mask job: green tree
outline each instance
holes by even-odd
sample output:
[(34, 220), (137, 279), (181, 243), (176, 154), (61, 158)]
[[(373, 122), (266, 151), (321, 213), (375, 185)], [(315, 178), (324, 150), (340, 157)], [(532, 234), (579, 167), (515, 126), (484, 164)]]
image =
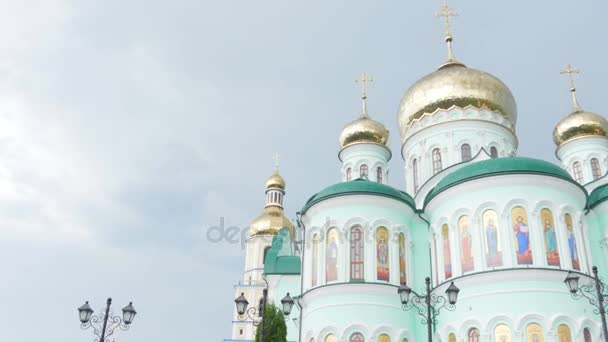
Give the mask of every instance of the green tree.
[(268, 304), (265, 311), (264, 316), (264, 321), (260, 323), (257, 328), (255, 342), (259, 342), (262, 331), (262, 324), (264, 324), (264, 331), (263, 342), (287, 342), (287, 331), (284, 314), (276, 306), (272, 304)]

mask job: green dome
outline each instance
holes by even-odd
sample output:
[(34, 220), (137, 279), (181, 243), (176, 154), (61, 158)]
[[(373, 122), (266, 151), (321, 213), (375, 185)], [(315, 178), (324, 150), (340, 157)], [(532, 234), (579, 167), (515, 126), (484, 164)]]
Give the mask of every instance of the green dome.
[(327, 199), (335, 197), (361, 194), (364, 195), (373, 195), (391, 198), (402, 202), (408, 205), (415, 210), (415, 205), (413, 199), (407, 194), (399, 190), (389, 186), (363, 179), (358, 179), (351, 181), (338, 183), (330, 186), (319, 192), (310, 198), (300, 212), (303, 214), (311, 207), (315, 204)]
[(605, 201), (608, 200), (608, 184), (607, 184), (600, 186), (592, 191), (588, 198), (588, 208), (591, 209), (596, 206)]
[(476, 162), (457, 170), (443, 178), (429, 194), (424, 202), (427, 203), (433, 198), (443, 191), (462, 183), (482, 178), (510, 174), (529, 174), (542, 175), (560, 178), (578, 185), (564, 169), (554, 164), (538, 159), (519, 157), (508, 157), (492, 159)]

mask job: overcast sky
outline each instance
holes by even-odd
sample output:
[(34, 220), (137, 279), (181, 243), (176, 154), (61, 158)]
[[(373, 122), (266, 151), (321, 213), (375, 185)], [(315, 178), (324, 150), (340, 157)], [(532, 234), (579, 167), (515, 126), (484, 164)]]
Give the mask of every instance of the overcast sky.
[[(359, 88), (352, 82), (364, 69), (376, 79), (369, 91), (369, 115), (390, 127), (393, 155), (390, 184), (404, 189), (397, 122), (398, 100), (409, 86), (445, 61), (442, 23), (433, 17), (441, 1), (231, 1), (132, 1), (2, 0), (0, 4), (0, 296), (0, 340), (15, 342), (52, 341), (92, 341), (91, 331), (80, 331), (75, 309), (88, 299), (98, 312), (109, 295), (114, 298), (117, 312), (132, 299), (139, 314), (130, 331), (121, 335), (119, 341), (219, 341), (229, 336), (235, 283), (242, 275), (244, 253), (239, 244), (211, 243), (206, 238), (207, 229), (225, 218), (225, 226), (246, 227), (264, 206), (264, 181), (272, 173), (274, 152), (281, 154), (281, 171), (287, 182), (286, 208), (291, 217), (313, 193), (339, 180), (338, 139), (341, 128), (360, 113)], [(606, 1), (453, 1), (452, 6), (460, 13), (453, 28), (456, 56), (468, 65), (495, 74), (510, 87), (518, 103), (519, 154), (554, 161), (553, 126), (571, 109), (567, 80), (558, 73), (568, 62), (583, 70), (577, 81), (580, 103), (589, 111), (608, 113), (606, 98)]]

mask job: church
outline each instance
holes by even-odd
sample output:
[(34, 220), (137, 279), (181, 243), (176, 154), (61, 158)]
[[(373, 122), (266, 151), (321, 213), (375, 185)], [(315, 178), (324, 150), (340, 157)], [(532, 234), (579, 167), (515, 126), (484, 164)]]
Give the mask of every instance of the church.
[[(344, 127), (338, 139), (341, 181), (317, 192), (301, 205), (294, 223), (283, 212), (286, 184), (277, 167), (266, 183), (264, 212), (250, 224), (243, 279), (236, 284), (235, 297), (243, 296), (255, 308), (267, 289), (267, 301), (280, 307), (286, 295), (296, 303), (286, 319), (288, 341), (309, 342), (411, 342), (428, 340), (450, 342), (603, 341), (602, 320), (588, 300), (573, 298), (564, 279), (575, 275), (583, 286), (593, 281), (592, 267), (596, 266), (600, 276), (608, 280), (608, 176), (608, 121), (601, 115), (588, 111), (579, 103), (573, 77), (578, 72), (569, 65), (561, 72), (569, 78), (572, 108), (554, 128), (553, 138), (560, 165), (517, 155), (517, 104), (508, 86), (490, 73), (472, 68), (454, 56), (449, 24), (452, 13), (446, 4), (440, 14), (446, 21), (447, 60), (411, 86), (401, 98), (398, 115), (405, 184), (403, 190), (387, 185), (388, 162), (394, 156), (388, 145), (389, 131), (368, 112), (366, 86), (369, 79), (364, 73), (360, 80), (363, 90), (361, 115)], [(254, 341), (256, 320), (242, 316), (235, 310), (230, 341)], [(423, 304), (427, 295), (435, 306), (429, 320)], [(453, 284), (459, 289), (455, 303), (447, 299)], [(427, 279), (431, 293), (424, 290)], [(410, 301), (402, 299), (406, 291)]]

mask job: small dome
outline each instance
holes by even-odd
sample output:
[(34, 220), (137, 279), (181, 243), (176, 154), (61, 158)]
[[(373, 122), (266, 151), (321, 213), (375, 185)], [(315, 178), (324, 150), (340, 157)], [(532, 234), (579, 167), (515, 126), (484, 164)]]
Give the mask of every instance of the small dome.
[(282, 176), (281, 177), (278, 171), (278, 168), (275, 168), (275, 172), (273, 174), (266, 182), (266, 187), (267, 189), (272, 188), (278, 188), (284, 190), (285, 190), (285, 185), (286, 187), (285, 181)]
[(559, 146), (566, 142), (579, 137), (592, 136), (599, 136), (608, 137), (608, 121), (601, 115), (581, 110), (577, 110), (572, 113), (561, 120), (555, 128), (553, 134), (554, 142)]
[(385, 145), (387, 144), (389, 136), (389, 131), (384, 125), (364, 115), (358, 119), (345, 126), (340, 136), (340, 146), (343, 148), (349, 145), (357, 143), (375, 143)]
[(286, 217), (282, 208), (274, 206), (268, 206), (261, 215), (252, 222), (249, 229), (250, 236), (259, 235), (275, 235), (283, 228), (288, 228), (293, 238), (295, 235), (295, 228), (292, 222)]
[(462, 108), (469, 106), (488, 109), (500, 112), (511, 125), (510, 130), (514, 130), (517, 119), (517, 111), (515, 99), (507, 86), (499, 79), (488, 73), (467, 67), (459, 62), (447, 62), (436, 71), (424, 77), (415, 83), (404, 95), (400, 103), (399, 122), (402, 138), (404, 138), (406, 130), (416, 121), (427, 115), (432, 115), (439, 109), (447, 110), (454, 106)]

